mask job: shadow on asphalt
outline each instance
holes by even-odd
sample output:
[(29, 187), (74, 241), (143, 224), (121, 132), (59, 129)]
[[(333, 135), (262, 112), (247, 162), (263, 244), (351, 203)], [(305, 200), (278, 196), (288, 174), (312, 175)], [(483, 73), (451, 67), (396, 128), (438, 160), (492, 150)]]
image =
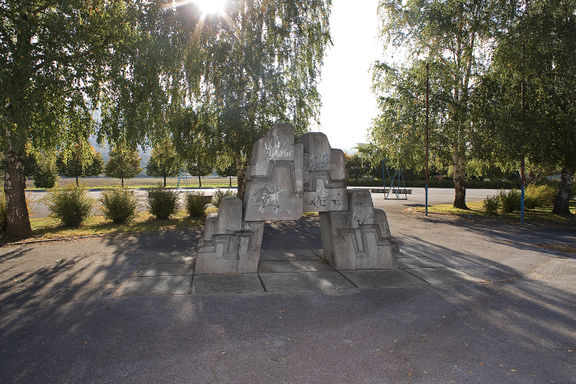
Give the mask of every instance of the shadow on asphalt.
[(266, 223), (263, 235), (262, 250), (279, 250), (302, 249), (310, 249), (314, 250), (322, 248), (319, 220), (318, 216), (310, 216), (294, 221), (278, 221)]
[[(425, 256), (476, 276), (508, 282), (504, 284), (465, 284), (452, 286), (397, 289), (360, 290), (333, 296), (315, 293), (290, 294), (220, 295), (209, 297), (111, 299), (111, 295), (121, 282), (148, 256), (162, 254), (175, 258), (193, 250), (199, 237), (199, 232), (175, 230), (105, 238), (101, 243), (76, 241), (0, 249), (0, 382), (32, 381), (40, 377), (47, 382), (119, 381), (129, 372), (133, 380), (145, 374), (148, 380), (168, 380), (173, 368), (189, 367), (191, 375), (201, 375), (197, 367), (206, 365), (205, 350), (220, 355), (222, 350), (251, 365), (260, 355), (268, 361), (272, 352), (265, 349), (264, 329), (282, 341), (301, 333), (302, 349), (292, 350), (289, 342), (280, 356), (306, 361), (315, 361), (314, 370), (319, 366), (330, 368), (334, 361), (320, 361), (325, 353), (340, 353), (350, 361), (350, 374), (361, 375), (363, 354), (350, 354), (350, 345), (339, 346), (344, 339), (372, 348), (399, 340), (393, 347), (399, 354), (390, 354), (386, 363), (369, 363), (372, 370), (384, 369), (391, 382), (398, 382), (405, 377), (406, 360), (418, 354), (435, 358), (435, 369), (451, 372), (454, 360), (480, 362), (497, 370), (499, 365), (518, 370), (517, 382), (573, 382), (573, 355), (566, 351), (576, 347), (573, 335), (576, 330), (576, 296), (572, 293), (519, 275), (515, 270), (481, 256), (459, 252), (409, 236), (403, 237), (399, 247), (409, 255)], [(317, 217), (295, 222), (281, 222), (266, 226), (263, 249), (321, 248)], [(482, 226), (465, 230), (479, 231), (507, 246), (533, 248), (530, 241), (541, 241), (523, 229), (509, 228), (504, 230)], [(60, 257), (61, 261), (50, 267), (26, 269), (30, 256), (43, 257)], [(426, 382), (421, 370), (415, 369), (411, 379)], [(329, 337), (331, 350), (316, 349)], [(165, 356), (166, 367), (155, 366), (158, 356)], [(125, 370), (137, 366), (139, 360), (146, 364), (139, 369)], [(254, 352), (246, 354), (246, 347), (254, 345)], [(85, 244), (95, 244), (93, 249), (85, 249)], [(514, 240), (522, 234), (523, 243)], [(23, 271), (12, 275), (19, 268)]]
[[(563, 225), (547, 225), (527, 223), (523, 225), (511, 223), (500, 222), (493, 224), (488, 222), (472, 221), (461, 218), (453, 219), (455, 218), (446, 219), (430, 217), (420, 217), (417, 219), (430, 223), (441, 223), (456, 227), (459, 229), (479, 234), (488, 238), (493, 242), (503, 245), (514, 247), (521, 250), (527, 250), (534, 251), (553, 256), (559, 256), (558, 250), (548, 248), (545, 246), (563, 245), (576, 251), (576, 228)], [(572, 252), (563, 252), (561, 257), (572, 258), (576, 258), (576, 253)]]

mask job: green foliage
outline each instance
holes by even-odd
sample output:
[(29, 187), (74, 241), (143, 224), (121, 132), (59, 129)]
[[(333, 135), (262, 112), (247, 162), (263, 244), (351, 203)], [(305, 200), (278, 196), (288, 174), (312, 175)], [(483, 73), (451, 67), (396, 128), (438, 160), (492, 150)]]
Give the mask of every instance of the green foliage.
[(429, 90), (430, 110), (429, 117), (431, 160), (435, 167), (444, 168), (450, 163), (455, 185), (454, 207), (465, 209), (466, 162), (473, 152), (474, 119), (470, 112), (478, 81), (488, 63), (486, 51), (477, 47), (487, 47), (496, 31), (502, 27), (502, 16), (507, 15), (506, 3), (495, 0), (475, 2), (425, 0), (421, 1), (381, 0), (379, 11), (381, 15), (383, 38), (394, 46), (408, 48), (409, 61), (397, 68), (389, 63), (376, 63), (374, 73), (374, 88), (378, 95), (381, 113), (372, 126), (371, 134), (375, 144), (382, 149), (389, 165), (393, 168), (423, 169), (425, 140), (424, 131), (426, 118), (424, 105), (427, 79), (425, 64), (429, 63)]
[(132, 221), (136, 214), (137, 200), (133, 192), (122, 188), (117, 188), (105, 191), (104, 191), (100, 200), (102, 204), (104, 213), (107, 219), (111, 220), (116, 224), (123, 224)]
[(148, 191), (148, 201), (150, 213), (158, 219), (163, 220), (167, 219), (178, 211), (178, 192), (163, 188), (157, 187), (159, 188), (153, 188)]
[(58, 172), (64, 176), (77, 178), (84, 176), (96, 176), (102, 173), (103, 169), (103, 160), (101, 155), (87, 142), (82, 142), (74, 145), (70, 148), (60, 152), (57, 159)]
[(7, 210), (5, 196), (6, 195), (2, 194), (0, 196), (0, 232), (4, 232), (6, 230), (7, 222)]
[(222, 156), (222, 160), (216, 167), (216, 173), (220, 176), (225, 177), (229, 177), (229, 186), (232, 187), (232, 177), (237, 175), (237, 168), (236, 163), (233, 158), (229, 157)]
[(47, 195), (48, 208), (54, 217), (60, 220), (65, 227), (71, 227), (75, 228), (80, 226), (90, 213), (93, 204), (92, 200), (88, 197), (84, 188), (77, 186), (69, 186), (61, 190), (52, 191)]
[(182, 165), (180, 158), (173, 144), (169, 138), (164, 138), (152, 151), (147, 167), (147, 174), (152, 176), (161, 177), (165, 180), (163, 184), (166, 188), (166, 178), (177, 176)]
[(549, 206), (553, 205), (556, 195), (556, 189), (549, 185), (529, 185), (525, 190), (525, 207), (529, 209), (533, 209), (538, 207), (542, 207)]
[(139, 168), (140, 160), (141, 160), (138, 156), (138, 152), (130, 149), (123, 144), (116, 144), (110, 152), (110, 157), (105, 167), (105, 174), (109, 177), (116, 178), (120, 178), (122, 186), (124, 186), (124, 179), (136, 177), (141, 172), (141, 168)]
[(505, 33), (500, 36), (489, 73), (482, 79), (478, 94), (478, 132), (483, 132), (496, 158), (509, 158), (513, 156), (519, 160), (520, 154), (525, 155), (530, 162), (538, 166), (560, 172), (562, 176), (561, 198), (553, 208), (556, 213), (569, 213), (568, 181), (576, 171), (576, 131), (573, 126), (576, 119), (576, 104), (573, 99), (576, 86), (576, 67), (574, 63), (574, 52), (576, 48), (576, 19), (574, 15), (576, 4), (575, 0), (535, 0), (526, 3), (526, 9), (517, 9), (512, 23)]
[(55, 185), (58, 175), (58, 171), (55, 159), (51, 156), (44, 156), (40, 154), (37, 158), (33, 176), (34, 184), (37, 188), (51, 188)]
[(485, 212), (489, 215), (494, 216), (498, 215), (499, 202), (500, 200), (499, 196), (491, 196), (493, 197), (488, 196), (483, 202), (483, 207)]
[(204, 210), (207, 203), (206, 196), (201, 193), (197, 192), (193, 192), (186, 195), (186, 209), (189, 216), (194, 217), (204, 217)]
[(215, 207), (219, 208), (220, 205), (223, 198), (227, 196), (235, 196), (236, 192), (229, 190), (224, 191), (219, 189), (213, 194), (212, 199), (212, 203)]
[(499, 200), (501, 209), (503, 212), (508, 213), (521, 210), (521, 192), (515, 189), (513, 189), (508, 192), (500, 191), (498, 195)]
[(354, 154), (352, 155), (345, 155), (345, 165), (347, 173), (349, 178), (354, 179), (360, 179), (365, 178), (371, 176), (372, 170), (369, 162), (361, 158), (359, 154)]

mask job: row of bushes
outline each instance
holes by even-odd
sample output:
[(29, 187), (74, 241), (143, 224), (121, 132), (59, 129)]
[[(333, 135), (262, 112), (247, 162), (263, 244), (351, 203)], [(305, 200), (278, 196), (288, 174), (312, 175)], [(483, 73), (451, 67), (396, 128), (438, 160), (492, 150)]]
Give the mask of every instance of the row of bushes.
[[(509, 189), (520, 188), (520, 181), (516, 180), (512, 181), (508, 180), (495, 180), (491, 181), (477, 180), (466, 180), (466, 188), (477, 189)], [(349, 186), (370, 186), (379, 187), (383, 186), (382, 179), (351, 179), (347, 181)], [(429, 180), (429, 187), (434, 188), (454, 188), (454, 184), (452, 180)], [(405, 180), (404, 183), (406, 187), (425, 187), (425, 180)]]
[[(54, 217), (60, 220), (65, 227), (79, 227), (91, 212), (94, 202), (87, 194), (83, 187), (70, 186), (63, 189), (50, 192), (46, 198), (49, 209)], [(117, 224), (123, 224), (135, 219), (138, 200), (132, 191), (122, 188), (118, 188), (103, 192), (100, 200), (105, 217)], [(148, 207), (150, 212), (156, 219), (163, 220), (167, 219), (179, 210), (178, 191), (161, 188), (153, 188), (148, 191)], [(224, 197), (235, 194), (231, 191), (218, 191), (212, 197), (196, 192), (187, 194), (185, 200), (185, 207), (190, 217), (204, 217), (207, 204), (217, 208)], [(3, 196), (0, 196), (0, 230), (4, 231), (6, 227), (6, 204)]]
[[(497, 196), (487, 197), (484, 201), (484, 211), (490, 215), (498, 215), (498, 213), (509, 213), (521, 210), (521, 192), (515, 189), (508, 192), (500, 191)], [(557, 190), (553, 186), (547, 185), (531, 185), (526, 188), (524, 203), (526, 209), (532, 209), (549, 206), (553, 204)]]

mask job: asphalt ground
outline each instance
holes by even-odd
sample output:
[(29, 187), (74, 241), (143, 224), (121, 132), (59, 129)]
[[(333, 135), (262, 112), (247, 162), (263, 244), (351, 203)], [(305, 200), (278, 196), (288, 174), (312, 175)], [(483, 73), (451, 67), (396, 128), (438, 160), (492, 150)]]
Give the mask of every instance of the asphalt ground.
[[(576, 234), (573, 228), (515, 224), (455, 219), (440, 215), (425, 216), (405, 211), (404, 204), (420, 204), (416, 199), (407, 202), (380, 200), (374, 195), (375, 206), (385, 206), (393, 236), (398, 240), (403, 257), (423, 257), (481, 279), (482, 283), (466, 282), (391, 288), (197, 295), (117, 296), (125, 281), (148, 259), (192, 258), (198, 232), (184, 230), (2, 247), (0, 251), (0, 383), (520, 383), (576, 383)], [(305, 222), (266, 227), (263, 249), (270, 251), (320, 247), (319, 229), (313, 217)]]

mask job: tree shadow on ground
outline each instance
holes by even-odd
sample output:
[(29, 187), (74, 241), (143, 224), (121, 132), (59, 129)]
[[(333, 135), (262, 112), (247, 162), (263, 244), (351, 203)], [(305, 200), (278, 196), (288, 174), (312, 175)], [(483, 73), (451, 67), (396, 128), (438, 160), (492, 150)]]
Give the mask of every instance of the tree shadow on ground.
[[(576, 228), (571, 226), (551, 224), (548, 225), (528, 223), (521, 225), (518, 223), (510, 223), (499, 221), (491, 221), (484, 222), (477, 220), (469, 220), (462, 218), (448, 218), (432, 217), (418, 217), (417, 220), (433, 224), (442, 224), (462, 230), (488, 237), (491, 241), (502, 245), (511, 246), (521, 250), (535, 251), (551, 255), (557, 255), (560, 253), (563, 257), (576, 258)], [(566, 250), (571, 250), (568, 252), (559, 252), (559, 248), (555, 248), (554, 245), (565, 245)]]
[(308, 249), (314, 250), (322, 248), (322, 244), (320, 231), (319, 220), (318, 216), (307, 216), (298, 220), (292, 221), (281, 221), (267, 222), (265, 225), (263, 235), (262, 250), (273, 250)]
[[(486, 284), (464, 284), (384, 289), (348, 290), (335, 295), (308, 292), (285, 294), (239, 294), (206, 296), (110, 298), (115, 289), (146, 258), (175, 259), (194, 249), (199, 233), (194, 231), (174, 230), (156, 233), (1, 248), (0, 317), (0, 382), (31, 382), (40, 379), (47, 382), (123, 382), (127, 377), (136, 382), (219, 381), (254, 382), (255, 377), (277, 377), (305, 383), (312, 375), (320, 382), (371, 382), (369, 374), (377, 375), (392, 383), (406, 382), (406, 372), (413, 382), (446, 382), (450, 379), (475, 382), (572, 382), (575, 375), (574, 354), (568, 350), (576, 348), (576, 295), (565, 288), (523, 276), (521, 271), (482, 256), (458, 251), (411, 236), (402, 236), (400, 247), (404, 255), (429, 258), (493, 282)], [(320, 243), (317, 218), (297, 223), (283, 223), (267, 226), (268, 248), (290, 245), (277, 241), (292, 233), (301, 236), (295, 246)], [(288, 376), (285, 366), (277, 363), (287, 361), (293, 369)], [(36, 265), (35, 259), (48, 259), (54, 262)], [(24, 282), (20, 286), (9, 279), (16, 276)], [(503, 251), (515, 245), (502, 242)]]

